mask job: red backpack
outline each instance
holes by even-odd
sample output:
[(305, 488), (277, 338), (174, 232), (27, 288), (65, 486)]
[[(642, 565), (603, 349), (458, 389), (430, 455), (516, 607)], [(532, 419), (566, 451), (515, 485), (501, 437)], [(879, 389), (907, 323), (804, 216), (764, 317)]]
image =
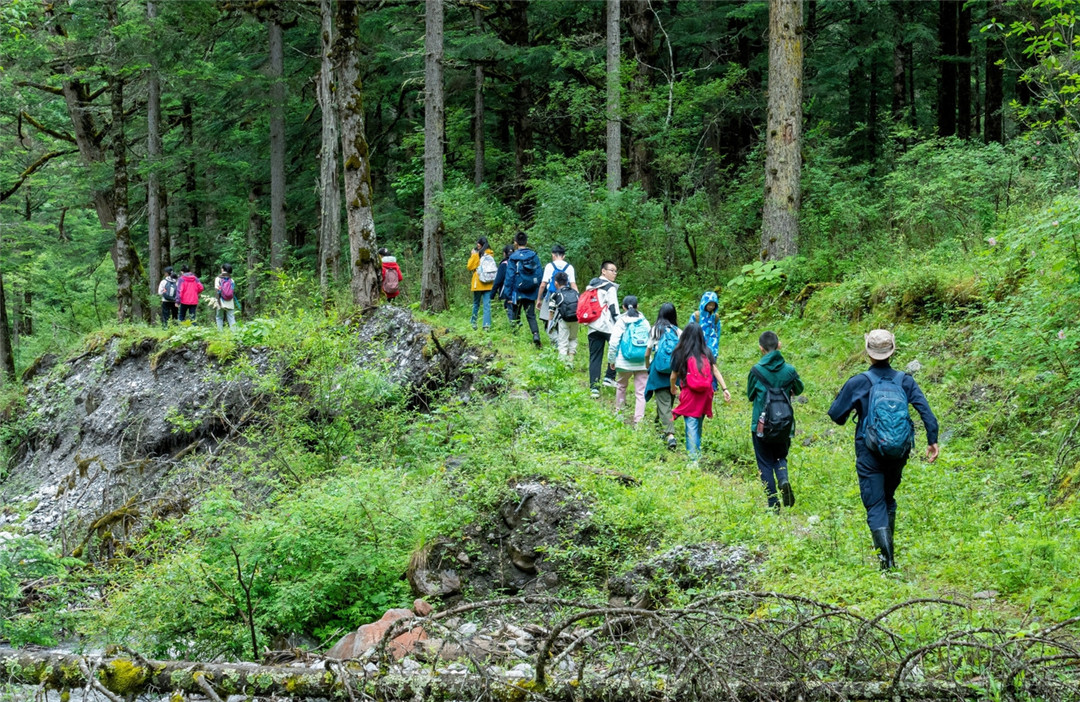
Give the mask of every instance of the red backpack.
[(594, 288), (588, 289), (579, 297), (577, 305), (577, 322), (584, 324), (590, 324), (598, 319), (602, 316), (604, 309), (601, 305), (599, 299), (599, 290)]
[[(711, 366), (707, 358), (702, 357), (700, 358), (692, 358), (687, 360), (687, 372), (685, 384), (688, 389), (698, 391), (711, 390), (713, 380)], [(693, 371), (691, 368), (691, 361), (693, 361)]]

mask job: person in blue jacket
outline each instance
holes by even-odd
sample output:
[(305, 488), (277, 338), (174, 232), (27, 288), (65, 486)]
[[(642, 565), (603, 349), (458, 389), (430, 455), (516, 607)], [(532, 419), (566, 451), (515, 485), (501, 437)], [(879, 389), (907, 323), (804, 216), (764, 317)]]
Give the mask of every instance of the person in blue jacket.
[(524, 312), (533, 336), (533, 342), (537, 348), (542, 348), (537, 321), (535, 305), (540, 289), (541, 271), (543, 267), (536, 252), (528, 247), (528, 236), (520, 230), (515, 236), (515, 251), (509, 257), (500, 295), (502, 299), (508, 300), (511, 306), (511, 322), (514, 327), (520, 326), (522, 312)]
[(887, 330), (875, 329), (865, 337), (865, 349), (872, 362), (868, 371), (855, 375), (847, 381), (833, 402), (828, 412), (831, 419), (839, 425), (845, 425), (853, 409), (857, 416), (855, 439), (856, 466), (861, 496), (867, 515), (867, 522), (879, 554), (882, 571), (895, 567), (894, 536), (897, 506), (895, 497), (909, 453), (895, 459), (880, 455), (870, 449), (865, 438), (865, 425), (869, 411), (871, 388), (885, 379), (898, 380), (909, 404), (915, 407), (925, 427), (927, 443), (926, 460), (933, 463), (939, 456), (938, 434), (939, 426), (925, 396), (913, 377), (903, 372), (892, 369), (890, 359), (895, 351), (895, 336)]

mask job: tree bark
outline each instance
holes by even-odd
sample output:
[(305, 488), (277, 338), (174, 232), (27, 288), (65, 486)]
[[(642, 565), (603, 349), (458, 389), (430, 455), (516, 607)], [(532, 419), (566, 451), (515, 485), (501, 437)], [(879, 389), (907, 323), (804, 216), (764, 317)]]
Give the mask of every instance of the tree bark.
[(893, 53), (892, 105), (891, 110), (893, 122), (898, 125), (903, 121), (906, 101), (906, 80), (907, 68), (906, 64), (907, 50), (907, 43), (904, 39), (907, 17), (907, 1), (899, 1), (894, 4), (896, 37)]
[[(124, 119), (124, 80), (118, 76), (111, 76), (112, 122), (111, 126), (114, 167), (113, 192), (114, 196), (114, 218), (115, 238), (111, 252), (117, 279), (117, 317), (119, 322), (149, 321), (149, 308), (144, 298), (146, 283), (135, 246), (132, 241), (128, 213), (128, 181)], [(110, 14), (115, 20), (115, 5), (110, 3)]]
[[(633, 90), (640, 95), (645, 95), (653, 82), (652, 76), (658, 61), (658, 51), (655, 45), (655, 40), (657, 25), (651, 0), (618, 0), (625, 3), (627, 11), (625, 15), (627, 25), (632, 35), (636, 67), (633, 83)], [(627, 148), (629, 161), (628, 181), (640, 184), (647, 196), (651, 196), (655, 190), (654, 176), (650, 165), (651, 155), (644, 135), (630, 126), (629, 131), (629, 143)]]
[(937, 116), (938, 128), (938, 135), (943, 137), (956, 135), (957, 69), (956, 63), (958, 11), (959, 5), (958, 0), (939, 0), (939, 72)]
[[(185, 198), (187, 218), (183, 224), (184, 240), (184, 261), (190, 265), (197, 274), (202, 273), (201, 248), (196, 240), (199, 223), (199, 211), (197, 197), (197, 184), (194, 147), (193, 103), (190, 97), (186, 97), (182, 100), (181, 111), (182, 141), (185, 148)], [(176, 253), (174, 248), (174, 258)]]
[(285, 95), (283, 45), (283, 27), (275, 16), (269, 19), (269, 76), (271, 81), (270, 94), (270, 161), (271, 183), (271, 242), (270, 265), (272, 269), (280, 269), (284, 265), (286, 241), (285, 200), (285, 142), (284, 109)]
[[(524, 217), (529, 218), (533, 205), (526, 196), (526, 183), (527, 171), (532, 161), (533, 139), (533, 126), (531, 118), (532, 93), (531, 82), (519, 64), (515, 63), (513, 78), (514, 82), (511, 113), (514, 145), (516, 183), (515, 188), (518, 201), (518, 212)], [(509, 10), (509, 22), (508, 43), (516, 47), (527, 48), (531, 45), (528, 14), (529, 0), (510, 0), (508, 4)]]
[(797, 251), (800, 198), (802, 103), (802, 0), (770, 0), (768, 106), (766, 142), (765, 187), (761, 248), (762, 258), (773, 260), (794, 255)]
[[(483, 184), (484, 175), (485, 143), (484, 121), (485, 117), (484, 92), (484, 69), (481, 63), (477, 62), (474, 68), (474, 121), (473, 128), (475, 161), (474, 166), (474, 184), (478, 187)], [(478, 8), (474, 8), (474, 21), (478, 34), (482, 32), (482, 11)]]
[(245, 312), (249, 313), (258, 307), (258, 272), (261, 231), (265, 222), (258, 208), (261, 189), (258, 185), (252, 185), (249, 191), (248, 212), (248, 223), (246, 235), (247, 250), (246, 259), (247, 287), (244, 300)]
[(2, 270), (0, 272), (0, 375), (6, 382), (14, 382), (15, 376), (14, 356), (12, 347), (11, 328), (8, 316)]
[[(1002, 111), (1004, 98), (1003, 87), (1003, 67), (997, 64), (1004, 59), (1004, 45), (1001, 38), (992, 33), (987, 33), (985, 72), (985, 96), (984, 100), (983, 137), (986, 142), (1003, 142), (1003, 118)], [(1003, 10), (1003, 0), (991, 0), (991, 15), (998, 15)]]
[(447, 309), (447, 301), (442, 244), (443, 230), (438, 200), (443, 188), (444, 165), (443, 140), (444, 107), (443, 64), (443, 0), (426, 0), (425, 35), (425, 114), (423, 256), (421, 290), (421, 309), (437, 312)]
[(957, 134), (962, 140), (971, 138), (972, 122), (972, 71), (971, 56), (972, 52), (970, 37), (972, 26), (971, 8), (964, 3), (960, 3), (958, 18), (957, 37), (957, 61), (956, 65), (957, 77)]
[(338, 0), (336, 22), (338, 32), (334, 52), (337, 72), (345, 196), (350, 254), (350, 286), (354, 304), (360, 307), (373, 306), (379, 299), (380, 270), (373, 216), (369, 149), (365, 134), (362, 81), (359, 66), (359, 0)]
[(606, 85), (607, 89), (606, 104), (607, 130), (606, 134), (607, 178), (607, 189), (613, 193), (621, 188), (621, 151), (620, 82), (621, 41), (620, 18), (620, 0), (607, 0), (606, 37), (606, 54), (607, 58)]
[(320, 159), (320, 221), (318, 273), (321, 287), (325, 292), (332, 278), (336, 282), (340, 274), (341, 190), (337, 158), (340, 142), (340, 136), (333, 78), (333, 64), (331, 57), (333, 46), (333, 17), (331, 0), (320, 0), (321, 34), (321, 68), (317, 94), (322, 116)]
[[(161, 87), (156, 52), (151, 50), (150, 63), (151, 67), (148, 73), (147, 122), (148, 126), (147, 147), (148, 172), (147, 183), (148, 261), (148, 270), (150, 294), (155, 296), (161, 276), (162, 265), (161, 260), (161, 224), (162, 216), (160, 190), (160, 181), (158, 169), (162, 148), (160, 129)], [(148, 22), (153, 26), (157, 13), (155, 0), (146, 0), (146, 10)]]
[(32, 290), (27, 287), (21, 291), (16, 291), (14, 295), (15, 299), (13, 328), (16, 337), (33, 336), (33, 312), (32, 308), (33, 294)]

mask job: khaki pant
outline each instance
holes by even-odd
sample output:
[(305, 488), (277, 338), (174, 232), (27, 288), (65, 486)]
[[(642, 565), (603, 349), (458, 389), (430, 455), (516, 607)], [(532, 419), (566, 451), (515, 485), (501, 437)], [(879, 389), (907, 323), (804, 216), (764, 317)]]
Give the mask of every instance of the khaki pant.
[(578, 327), (580, 325), (576, 322), (570, 322), (560, 319), (549, 334), (553, 345), (557, 346), (559, 356), (573, 362), (577, 349)]
[(672, 413), (673, 405), (673, 397), (669, 389), (665, 388), (659, 388), (653, 391), (653, 397), (656, 403), (657, 416), (664, 434), (674, 434), (674, 422)]

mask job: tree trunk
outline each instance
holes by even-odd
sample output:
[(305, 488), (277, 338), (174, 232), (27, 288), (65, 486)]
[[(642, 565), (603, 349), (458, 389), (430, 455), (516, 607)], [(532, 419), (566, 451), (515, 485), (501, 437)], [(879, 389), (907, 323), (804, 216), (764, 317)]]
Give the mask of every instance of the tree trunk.
[(333, 47), (333, 21), (331, 0), (320, 0), (321, 32), (321, 68), (317, 95), (321, 111), (322, 119), (320, 158), (320, 221), (318, 273), (321, 287), (325, 292), (331, 279), (336, 281), (340, 274), (341, 189), (337, 158), (340, 142), (337, 108), (334, 100), (332, 51)]
[(173, 238), (169, 226), (168, 203), (167, 189), (163, 187), (158, 191), (160, 192), (161, 224), (160, 261), (162, 268), (172, 265), (172, 250)]
[(263, 218), (258, 209), (261, 188), (256, 185), (252, 185), (249, 191), (248, 216), (248, 223), (246, 235), (247, 250), (246, 261), (247, 285), (246, 294), (244, 300), (246, 319), (258, 306), (258, 283), (259, 273), (258, 269), (261, 233), (263, 226)]
[[(474, 165), (474, 184), (478, 187), (483, 183), (484, 173), (485, 144), (484, 121), (484, 69), (482, 64), (477, 62), (474, 68), (474, 121), (473, 128), (475, 160)], [(473, 8), (474, 20), (478, 36), (482, 32), (482, 11), (478, 8)]]
[[(534, 204), (526, 196), (526, 180), (527, 172), (532, 160), (533, 138), (533, 125), (531, 119), (532, 92), (530, 81), (521, 65), (515, 62), (514, 83), (514, 91), (512, 96), (511, 109), (515, 162), (515, 189), (518, 202), (518, 213), (525, 218), (529, 218)], [(528, 48), (531, 44), (528, 16), (529, 0), (509, 0), (509, 22), (508, 43), (515, 47)]]
[(907, 17), (907, 1), (895, 3), (896, 38), (894, 46), (893, 56), (892, 106), (891, 111), (893, 122), (898, 125), (903, 121), (905, 108), (907, 66), (906, 68), (907, 43), (904, 39)]
[(20, 337), (33, 336), (33, 320), (32, 307), (33, 295), (32, 290), (28, 288), (15, 293), (15, 318), (13, 323), (15, 334)]
[(443, 230), (438, 200), (443, 188), (444, 155), (443, 150), (444, 98), (443, 73), (443, 0), (426, 0), (425, 35), (425, 112), (423, 258), (421, 289), (421, 309), (437, 312), (447, 309), (447, 299), (442, 246)]
[(938, 135), (943, 137), (956, 135), (957, 68), (956, 63), (958, 13), (959, 4), (958, 0), (939, 0), (939, 72), (937, 116), (938, 128)]
[(201, 248), (196, 238), (199, 225), (199, 211), (197, 199), (197, 184), (194, 147), (193, 103), (190, 97), (185, 97), (182, 102), (181, 114), (182, 139), (186, 155), (185, 166), (185, 199), (187, 211), (187, 218), (183, 226), (184, 236), (184, 262), (190, 265), (197, 274), (202, 273), (201, 260)]
[(270, 267), (276, 270), (282, 268), (285, 258), (286, 236), (285, 207), (285, 138), (284, 115), (285, 89), (283, 60), (283, 29), (277, 18), (272, 17), (269, 21), (269, 74), (271, 82), (270, 95), (270, 161), (271, 183), (271, 242)]
[(960, 3), (958, 19), (957, 36), (957, 112), (957, 133), (960, 138), (965, 140), (971, 138), (972, 120), (972, 75), (970, 34), (972, 27), (971, 9), (964, 3)]
[[(649, 0), (619, 0), (626, 3), (626, 23), (632, 35), (636, 65), (633, 86), (633, 91), (639, 95), (646, 95), (650, 87), (654, 83), (653, 72), (659, 63), (655, 38), (657, 25), (652, 4)], [(651, 154), (643, 134), (631, 127), (629, 130), (630, 142), (628, 146), (629, 170), (629, 181), (639, 183), (647, 196), (651, 196), (655, 190), (653, 171), (650, 166)], [(674, 69), (669, 67), (673, 75)]]
[(15, 371), (14, 356), (12, 347), (11, 330), (8, 317), (5, 293), (3, 282), (3, 275), (0, 271), (0, 377), (9, 382), (15, 382)]
[(802, 28), (802, 0), (770, 0), (769, 35), (768, 121), (766, 137), (765, 191), (761, 244), (763, 257), (774, 261), (797, 253), (800, 196), (802, 112), (801, 108), (803, 49), (801, 40)]
[[(992, 33), (987, 33), (985, 72), (985, 92), (983, 125), (984, 129), (983, 137), (986, 142), (996, 142), (1001, 143), (1003, 139), (1003, 119), (1002, 112), (1004, 96), (1003, 89), (1003, 67), (997, 64), (1004, 59), (1004, 45), (1001, 38)], [(992, 0), (991, 7), (991, 15), (996, 15), (1001, 12), (1003, 5), (1003, 0)]]
[(607, 124), (606, 141), (607, 171), (607, 186), (609, 191), (614, 193), (621, 188), (621, 159), (620, 76), (621, 46), (620, 15), (620, 0), (607, 0), (606, 37), (607, 61), (606, 84), (607, 88), (606, 109)]
[(380, 270), (373, 216), (369, 150), (365, 134), (362, 81), (359, 66), (359, 52), (358, 24), (359, 0), (338, 0), (336, 23), (338, 33), (334, 51), (337, 68), (338, 103), (341, 130), (345, 196), (350, 254), (350, 285), (354, 304), (360, 307), (369, 307), (377, 303), (380, 293)]
[[(124, 120), (124, 81), (118, 76), (110, 76), (110, 82), (112, 123), (111, 128), (114, 166), (113, 192), (114, 196), (115, 238), (111, 252), (115, 268), (117, 281), (117, 317), (119, 322), (149, 321), (149, 308), (144, 300), (146, 283), (131, 236), (128, 214), (128, 182)], [(115, 5), (110, 3), (110, 15), (115, 22)]]
[[(161, 123), (160, 111), (161, 105), (161, 90), (156, 53), (151, 51), (150, 62), (151, 66), (148, 75), (147, 120), (148, 127), (147, 146), (148, 173), (147, 184), (148, 261), (148, 270), (150, 294), (155, 296), (161, 276), (161, 218), (160, 181), (158, 169), (162, 148), (160, 131)], [(147, 0), (146, 5), (147, 18), (150, 24), (154, 24), (157, 13), (155, 0)]]

